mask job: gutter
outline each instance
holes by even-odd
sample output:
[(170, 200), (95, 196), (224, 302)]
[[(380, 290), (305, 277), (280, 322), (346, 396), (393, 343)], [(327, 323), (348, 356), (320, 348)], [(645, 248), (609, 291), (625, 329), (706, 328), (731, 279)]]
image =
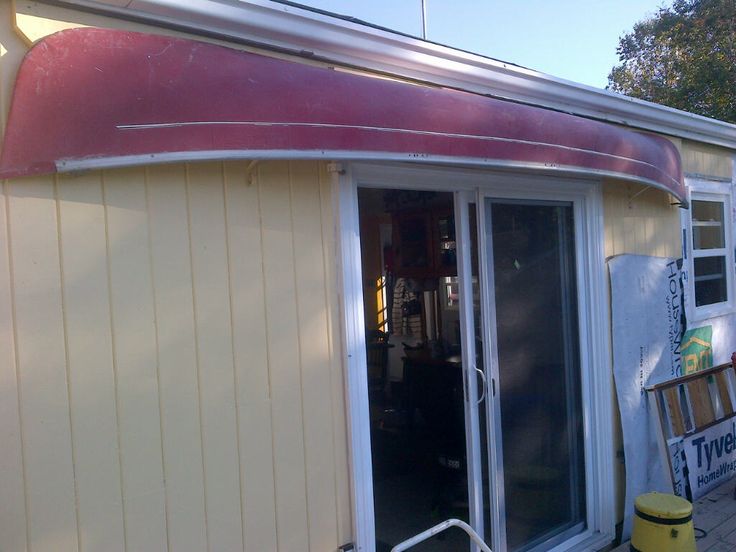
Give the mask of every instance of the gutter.
[(75, 9), (81, 9), (119, 18), (137, 21), (321, 60), (340, 65), (362, 68), (407, 79), (463, 90), (502, 99), (546, 108), (607, 122), (736, 150), (736, 125), (557, 78), (529, 69), (372, 26), (291, 5), (265, 0), (100, 0), (40, 0), (40, 2)]

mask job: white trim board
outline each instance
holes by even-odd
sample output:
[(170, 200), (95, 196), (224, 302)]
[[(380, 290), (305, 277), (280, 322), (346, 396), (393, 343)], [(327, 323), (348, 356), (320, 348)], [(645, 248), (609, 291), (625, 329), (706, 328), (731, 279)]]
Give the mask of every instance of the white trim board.
[[(733, 270), (734, 262), (734, 222), (736, 222), (736, 214), (733, 210), (733, 184), (729, 181), (717, 181), (686, 175), (685, 180), (689, 196), (688, 201), (695, 200), (714, 201), (722, 203), (724, 208), (724, 247), (720, 249), (720, 254), (713, 250), (699, 250), (697, 254), (693, 243), (692, 220), (692, 209), (682, 210), (680, 214), (681, 227), (683, 231), (683, 254), (687, 278), (687, 286), (686, 316), (688, 321), (694, 323), (703, 323), (709, 320), (733, 313), (736, 306), (736, 275)], [(725, 256), (727, 283), (727, 301), (719, 303), (697, 307), (695, 299), (695, 282), (694, 259), (698, 257), (709, 257), (712, 256)]]
[(219, 0), (39, 0), (44, 3), (89, 10), (119, 18), (136, 20), (189, 32), (291, 53), (297, 55), (459, 89), (566, 112), (595, 119), (715, 145), (736, 149), (736, 125), (708, 118), (558, 78), (519, 66), (378, 28), (267, 0), (252, 0), (227, 3)]
[(599, 169), (535, 162), (415, 153), (405, 153), (374, 151), (334, 150), (248, 150), (229, 149), (223, 150), (182, 151), (71, 159), (60, 159), (55, 162), (57, 173), (76, 173), (89, 170), (98, 170), (155, 164), (217, 160), (320, 160), (370, 162), (403, 162), (458, 167), (468, 170), (473, 168), (532, 172), (557, 176), (605, 178), (634, 182), (653, 187), (672, 195), (674, 199), (679, 201), (671, 189), (657, 181), (629, 174)]
[(338, 283), (340, 287), (342, 336), (343, 340), (346, 408), (347, 420), (353, 527), (353, 540), (356, 552), (375, 552), (374, 510), (370, 425), (368, 416), (369, 402), (367, 383), (367, 363), (365, 353), (365, 332), (361, 267), (360, 234), (357, 188), (349, 173), (338, 164), (331, 164), (329, 168), (337, 207), (335, 231), (338, 242)]

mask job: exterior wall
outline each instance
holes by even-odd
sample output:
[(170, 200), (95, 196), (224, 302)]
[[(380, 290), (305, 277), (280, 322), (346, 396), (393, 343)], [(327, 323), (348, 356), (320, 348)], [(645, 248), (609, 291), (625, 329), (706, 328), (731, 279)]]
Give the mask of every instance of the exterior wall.
[[(636, 184), (623, 184), (619, 182), (605, 182), (603, 188), (605, 239), (605, 253), (607, 257), (624, 253), (628, 253), (679, 258), (682, 254), (682, 243), (680, 211), (669, 194), (655, 189), (646, 189)], [(683, 172), (687, 175), (695, 175), (731, 181), (733, 169), (732, 153), (727, 149), (675, 138), (671, 138), (679, 150), (682, 160)]]
[[(0, 550), (298, 550), (329, 551), (351, 540), (351, 529), (344, 393), (339, 332), (331, 186), (321, 163), (271, 163), (258, 165), (250, 182), (245, 163), (209, 163), (90, 173), (79, 177), (32, 178), (2, 183), (0, 214)], [(606, 257), (623, 253), (679, 257), (681, 250), (680, 212), (666, 192), (608, 181), (603, 188)], [(63, 28), (88, 25), (179, 35), (174, 31), (18, 0), (17, 17), (10, 2), (0, 3), (0, 121), (4, 129), (15, 73), (31, 43)], [(731, 161), (725, 150), (677, 140), (686, 173), (731, 178)]]
[[(0, 551), (87, 550), (331, 551), (352, 538), (350, 496), (331, 183), (324, 165), (316, 162), (260, 163), (250, 177), (246, 161), (151, 167), (90, 173), (78, 176), (36, 177), (2, 182), (0, 201)], [(18, 1), (20, 31), (34, 40), (78, 22), (145, 30), (152, 28)], [(29, 44), (13, 29), (11, 3), (0, 3), (0, 114), (4, 129), (15, 72)]]
[(350, 539), (350, 511), (340, 343), (336, 330), (333, 234), (330, 183), (317, 163), (260, 164), (252, 184), (248, 183), (245, 163), (210, 163), (112, 171), (73, 177), (43, 177), (4, 182), (0, 210), (0, 425), (0, 550), (238, 550), (329, 551)]
[[(675, 201), (668, 193), (652, 188), (645, 188), (636, 184), (624, 184), (620, 182), (605, 182), (603, 186), (603, 194), (605, 257), (609, 257), (625, 253), (677, 258), (681, 256), (681, 233), (679, 207), (670, 204)], [(617, 468), (616, 472), (617, 506), (618, 520), (623, 519), (626, 474), (623, 462), (623, 441), (618, 413), (616, 409), (614, 450), (617, 456), (611, 460)], [(611, 389), (614, 404), (618, 404), (615, 389), (615, 383), (611, 376)]]
[(681, 154), (683, 166), (683, 172), (686, 174), (703, 176), (731, 181), (732, 177), (732, 161), (733, 153), (726, 149), (697, 143), (689, 141), (682, 141), (681, 150)]
[(626, 253), (677, 258), (681, 256), (681, 236), (679, 208), (671, 204), (675, 200), (668, 194), (653, 188), (645, 188), (636, 184), (623, 184), (619, 182), (605, 182), (603, 188), (604, 221), (605, 235), (605, 257)]
[[(605, 257), (626, 253), (678, 258), (682, 256), (682, 228), (679, 208), (669, 204), (674, 201), (667, 193), (653, 189), (646, 189), (634, 184), (623, 185), (616, 182), (607, 182), (603, 188), (605, 239)], [(681, 154), (684, 174), (731, 181), (732, 177), (732, 154), (725, 149), (684, 140), (673, 139)], [(625, 468), (619, 458), (614, 460), (619, 467), (617, 475), (618, 501), (619, 515), (623, 514)], [(619, 422), (616, 422), (616, 437), (615, 450), (622, 450), (623, 444)], [(615, 387), (612, 381), (612, 391)]]

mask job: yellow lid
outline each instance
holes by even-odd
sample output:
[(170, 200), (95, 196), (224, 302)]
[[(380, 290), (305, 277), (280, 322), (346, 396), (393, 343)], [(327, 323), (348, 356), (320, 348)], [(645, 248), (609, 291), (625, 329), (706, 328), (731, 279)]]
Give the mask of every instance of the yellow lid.
[(635, 501), (635, 508), (644, 514), (664, 519), (678, 519), (692, 515), (692, 504), (685, 499), (671, 494), (651, 492), (637, 497)]

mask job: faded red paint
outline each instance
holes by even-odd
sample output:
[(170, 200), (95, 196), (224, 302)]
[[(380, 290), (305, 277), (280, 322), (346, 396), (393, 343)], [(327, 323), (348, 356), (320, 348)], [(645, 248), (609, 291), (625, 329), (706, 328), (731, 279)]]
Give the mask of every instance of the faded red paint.
[(457, 91), (421, 86), (347, 73), (263, 56), (191, 40), (122, 31), (84, 28), (62, 31), (43, 40), (26, 55), (18, 74), (0, 162), (0, 178), (55, 172), (58, 162), (184, 152), (247, 152), (254, 157), (264, 151), (292, 152), (295, 159), (308, 152), (325, 152), (325, 157), (370, 154), (374, 157), (463, 158), (491, 164), (535, 164), (556, 168), (579, 168), (650, 181), (684, 198), (679, 152), (665, 139), (574, 116)]

